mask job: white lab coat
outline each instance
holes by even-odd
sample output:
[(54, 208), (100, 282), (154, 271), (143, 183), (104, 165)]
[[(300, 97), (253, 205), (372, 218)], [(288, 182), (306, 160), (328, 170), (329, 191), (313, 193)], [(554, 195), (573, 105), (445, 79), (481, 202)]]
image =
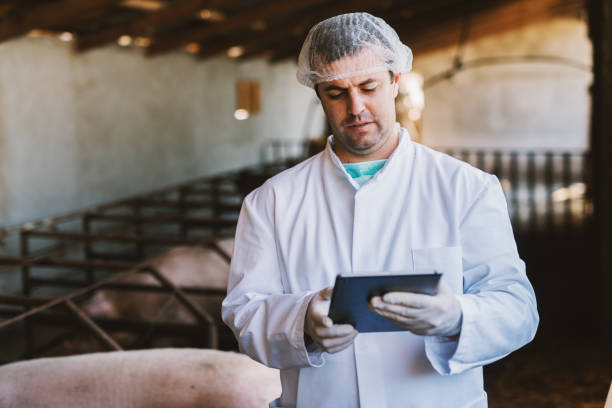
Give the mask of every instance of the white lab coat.
[[(423, 407), (487, 407), (487, 401), (483, 386), (482, 365), (495, 361), (530, 341), (535, 334), (538, 322), (535, 297), (516, 249), (503, 193), (497, 178), (460, 161), (411, 141), (406, 130), (402, 128), (399, 144), (382, 169), (361, 188), (352, 180), (331, 148), (332, 136), (323, 152), (273, 177), (245, 198), (238, 223), (227, 296), (223, 303), (222, 318), (235, 333), (242, 351), (263, 364), (281, 369), (282, 396), (270, 405), (274, 407), (360, 407), (364, 408)], [(357, 336), (352, 346), (339, 353), (329, 355), (318, 348), (305, 349), (303, 329), (307, 306), (315, 291), (333, 285), (337, 274), (392, 273), (415, 273), (424, 268), (434, 268), (443, 273), (443, 280), (458, 294), (463, 314), (461, 333), (457, 342), (445, 337), (423, 337), (408, 332), (364, 333)]]

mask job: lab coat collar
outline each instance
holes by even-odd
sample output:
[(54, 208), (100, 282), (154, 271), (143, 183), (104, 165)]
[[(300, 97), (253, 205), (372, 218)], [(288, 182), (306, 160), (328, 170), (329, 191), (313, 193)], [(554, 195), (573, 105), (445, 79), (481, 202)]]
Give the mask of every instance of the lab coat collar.
[(402, 161), (408, 157), (413, 148), (409, 133), (405, 128), (401, 127), (399, 123), (395, 122), (395, 128), (399, 130), (399, 140), (398, 145), (394, 151), (392, 152), (384, 166), (367, 182), (362, 187), (348, 174), (339, 158), (333, 150), (334, 138), (333, 134), (328, 137), (327, 141), (326, 150), (329, 158), (341, 177), (343, 177), (357, 190), (371, 183), (382, 180), (386, 174), (391, 172), (390, 169), (398, 167)]

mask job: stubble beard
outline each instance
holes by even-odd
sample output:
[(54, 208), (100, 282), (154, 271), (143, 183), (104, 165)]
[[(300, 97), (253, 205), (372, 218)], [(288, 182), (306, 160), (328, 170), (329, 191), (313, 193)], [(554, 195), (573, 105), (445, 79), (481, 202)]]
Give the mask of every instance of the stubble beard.
[(372, 133), (368, 132), (365, 138), (373, 140), (372, 142), (366, 142), (364, 144), (361, 135), (352, 135), (343, 134), (339, 141), (349, 153), (360, 156), (365, 156), (375, 152), (383, 146), (389, 137), (389, 134), (385, 134), (376, 121), (372, 123), (376, 128), (371, 131)]

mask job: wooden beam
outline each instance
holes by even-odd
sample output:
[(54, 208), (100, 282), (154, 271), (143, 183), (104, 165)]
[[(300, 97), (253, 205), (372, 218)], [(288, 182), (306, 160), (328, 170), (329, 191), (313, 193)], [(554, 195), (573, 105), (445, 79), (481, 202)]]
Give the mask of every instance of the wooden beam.
[(0, 4), (0, 17), (2, 17), (11, 12), (15, 7), (15, 3), (11, 2), (9, 3)]
[(326, 0), (303, 0), (299, 1), (275, 0), (253, 8), (241, 13), (233, 15), (227, 19), (216, 23), (212, 23), (198, 27), (185, 28), (167, 36), (155, 39), (152, 45), (147, 48), (146, 54), (150, 56), (169, 51), (190, 42), (201, 42), (216, 35), (225, 34), (249, 25), (253, 22), (259, 20), (266, 20), (271, 17), (299, 11), (325, 2)]
[[(365, 4), (360, 4), (355, 7), (350, 6), (338, 13), (334, 13), (325, 17), (330, 17), (336, 14), (347, 12), (362, 11), (366, 11), (384, 19), (400, 33), (401, 24), (408, 26), (413, 26), (417, 24), (421, 27), (431, 25), (432, 21), (436, 21), (440, 14), (446, 13), (454, 18), (465, 8), (463, 0), (453, 0), (452, 2), (436, 0), (426, 2), (412, 3), (407, 2), (382, 4), (370, 2)], [(300, 51), (301, 43), (296, 45), (293, 39), (287, 38), (285, 43), (277, 43), (277, 50), (273, 50), (270, 60), (274, 62), (289, 58), (295, 58)], [(489, 3), (496, 0), (486, 1)], [(304, 39), (306, 32), (301, 39)], [(410, 17), (402, 17), (406, 15)], [(313, 24), (319, 21), (314, 21)]]
[[(473, 41), (487, 36), (522, 27), (535, 23), (548, 20), (552, 18), (576, 15), (579, 11), (584, 9), (584, 0), (543, 0), (536, 2), (522, 0), (506, 4), (502, 4), (490, 9), (478, 10), (471, 18), (467, 41)], [(412, 48), (416, 55), (422, 54), (457, 45), (458, 43), (463, 22), (461, 18), (457, 17), (438, 22), (435, 26), (427, 27), (422, 27), (417, 24), (405, 24), (406, 28), (398, 30), (399, 37)]]
[(310, 28), (317, 23), (326, 19), (343, 13), (360, 12), (368, 12), (378, 15), (387, 13), (390, 8), (392, 8), (392, 3), (377, 2), (370, 0), (363, 0), (359, 1), (350, 1), (339, 3), (335, 3), (327, 7), (321, 8), (317, 8), (314, 12), (296, 20), (289, 21), (284, 24), (288, 27), (294, 27), (286, 36), (277, 35), (281, 29), (273, 27), (276, 32), (276, 36), (271, 36), (263, 41), (258, 41), (257, 36), (246, 44), (240, 44), (245, 46), (246, 52), (239, 58), (243, 59), (254, 58), (260, 56), (265, 56), (269, 58), (271, 62), (275, 62), (290, 58), (297, 58), (304, 40)]
[(49, 3), (45, 3), (31, 10), (25, 10), (15, 15), (0, 21), (0, 42), (23, 35), (33, 29), (60, 25), (68, 23), (85, 11), (96, 8), (103, 8), (121, 0), (60, 0)]
[[(391, 26), (395, 28), (403, 42), (410, 46), (417, 56), (440, 49), (458, 45), (462, 24), (465, 4), (461, 2), (453, 2), (443, 7), (421, 4), (417, 7), (413, 6), (393, 9), (377, 15), (385, 19)], [(471, 10), (472, 14), (467, 40), (470, 41), (552, 18), (556, 17), (576, 15), (584, 6), (584, 0), (541, 0), (537, 2), (526, 0), (507, 0), (485, 1), (472, 1)], [(287, 37), (286, 42), (279, 42), (274, 45), (279, 49), (273, 53), (272, 62), (295, 57), (299, 51), (299, 47), (291, 51), (293, 40)]]
[(297, 59), (304, 40), (303, 36), (299, 38), (293, 37), (283, 43), (279, 45), (276, 49), (271, 52), (269, 56), (269, 60), (271, 63), (275, 63), (283, 61), (289, 59), (294, 59), (297, 63)]
[(243, 30), (224, 37), (215, 37), (204, 43), (199, 44), (200, 49), (197, 54), (198, 58), (202, 59), (214, 56), (225, 51), (232, 46), (242, 45), (247, 38), (259, 38), (256, 33), (249, 30)]
[(589, 0), (587, 4), (589, 27), (589, 33), (593, 46), (594, 77), (592, 86), (591, 123), (590, 145), (592, 154), (592, 193), (594, 208), (594, 232), (597, 257), (594, 268), (599, 273), (593, 273), (587, 266), (583, 273), (590, 278), (594, 278), (595, 288), (599, 282), (599, 296), (601, 300), (601, 326), (603, 330), (603, 342), (609, 345), (612, 341), (612, 189), (612, 134), (612, 117), (609, 113), (612, 105), (612, 4), (607, 0)]
[(124, 21), (128, 18), (132, 18), (136, 15), (141, 15), (138, 11), (120, 8), (115, 5), (108, 6), (110, 7), (91, 9), (80, 13), (77, 18), (74, 18), (60, 25), (53, 24), (44, 28), (53, 31), (66, 31), (80, 34), (94, 31), (103, 27), (114, 21)]
[(254, 31), (249, 35), (240, 34), (234, 35), (226, 40), (208, 41), (201, 45), (201, 51), (197, 56), (201, 58), (207, 58), (225, 50), (232, 46), (244, 46), (245, 52), (239, 59), (245, 59), (254, 57), (260, 55), (288, 37), (301, 36), (303, 40), (308, 30), (316, 23), (332, 16), (343, 13), (359, 11), (368, 11), (380, 3), (369, 0), (358, 0), (356, 1), (349, 1), (335, 2), (326, 6), (314, 8), (304, 13), (300, 13), (295, 19), (288, 19), (279, 24), (271, 25), (265, 30), (260, 32)]
[(165, 26), (186, 20), (195, 16), (197, 12), (205, 8), (216, 8), (226, 3), (224, 0), (181, 0), (183, 1), (174, 2), (162, 9), (130, 20), (123, 23), (109, 26), (91, 34), (79, 36), (76, 46), (76, 51), (84, 51), (107, 44), (115, 40), (122, 35), (131, 35), (150, 34), (146, 31), (158, 29)]

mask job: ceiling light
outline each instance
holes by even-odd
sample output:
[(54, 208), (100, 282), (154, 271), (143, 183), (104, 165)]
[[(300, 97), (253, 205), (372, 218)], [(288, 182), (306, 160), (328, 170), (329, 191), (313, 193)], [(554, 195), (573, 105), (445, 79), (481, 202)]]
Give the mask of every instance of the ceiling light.
[(117, 41), (118, 45), (125, 47), (130, 46), (132, 43), (132, 37), (128, 35), (123, 35), (119, 37)]
[(134, 44), (139, 47), (148, 47), (152, 42), (151, 38), (147, 37), (138, 37), (134, 38)]
[(72, 41), (74, 37), (72, 33), (68, 32), (64, 32), (58, 35), (59, 39), (63, 41), (68, 42)]
[(244, 53), (244, 48), (240, 46), (233, 46), (227, 50), (227, 56), (231, 58), (237, 58), (243, 55)]
[(166, 7), (166, 3), (164, 1), (156, 0), (125, 0), (121, 2), (121, 6), (134, 9), (149, 11), (156, 11)]
[(209, 9), (202, 9), (199, 13), (199, 17), (204, 20), (214, 21), (218, 21), (222, 20), (226, 18), (224, 14), (218, 11)]
[(192, 54), (196, 54), (199, 52), (200, 48), (199, 44), (195, 42), (190, 42), (192, 43), (187, 44), (185, 48), (186, 48), (187, 52), (191, 53)]
[(235, 119), (240, 120), (245, 120), (249, 118), (249, 112), (245, 109), (237, 109), (234, 113), (234, 115)]
[(33, 29), (28, 32), (27, 36), (30, 37), (52, 37), (56, 36), (56, 33), (52, 31), (48, 30), (37, 29)]
[(233, 116), (238, 120), (244, 120), (248, 118), (253, 114), (259, 112), (261, 108), (261, 93), (260, 84), (258, 81), (250, 80), (242, 80), (237, 83), (236, 90), (237, 91), (236, 98), (236, 109)]

